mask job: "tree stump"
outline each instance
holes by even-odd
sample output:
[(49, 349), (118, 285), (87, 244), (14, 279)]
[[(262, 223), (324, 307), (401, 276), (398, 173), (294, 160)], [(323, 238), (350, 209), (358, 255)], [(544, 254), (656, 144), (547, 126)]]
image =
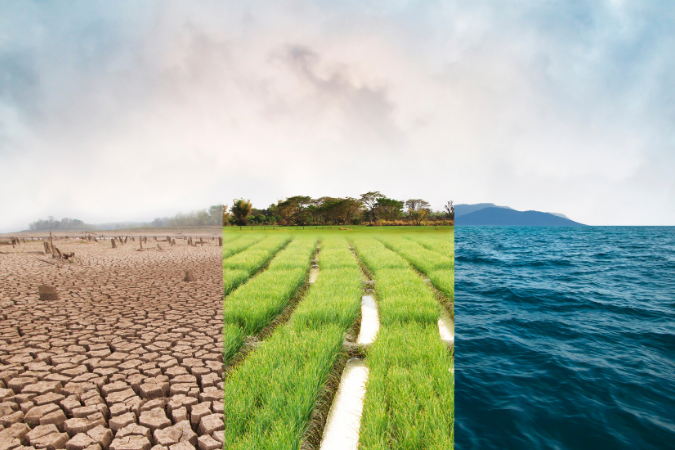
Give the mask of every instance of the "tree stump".
[(194, 273), (192, 270), (187, 270), (184, 277), (183, 281), (187, 282), (191, 282), (196, 280)]
[(117, 248), (116, 245), (115, 240), (116, 239), (112, 238), (111, 239), (112, 248)]
[(40, 285), (38, 288), (39, 296), (40, 300), (58, 300), (58, 295), (55, 287), (47, 285)]

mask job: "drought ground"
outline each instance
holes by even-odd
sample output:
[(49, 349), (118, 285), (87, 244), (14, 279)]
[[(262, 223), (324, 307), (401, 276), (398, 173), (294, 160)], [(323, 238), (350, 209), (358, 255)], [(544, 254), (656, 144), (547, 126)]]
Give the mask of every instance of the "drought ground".
[[(192, 237), (197, 246), (188, 246), (185, 238), (172, 232), (176, 245), (162, 242), (167, 231), (156, 241), (151, 235), (140, 252), (138, 234), (113, 248), (109, 238), (98, 242), (59, 238), (53, 242), (62, 253), (75, 252), (74, 257), (65, 262), (40, 253), (45, 249), (42, 241), (0, 246), (0, 426), (0, 450), (48, 449), (89, 450), (194, 450), (214, 450), (223, 446), (222, 280), (221, 249), (215, 236)], [(57, 300), (40, 300), (39, 285), (54, 285), (58, 294)], [(192, 271), (194, 281), (184, 281), (187, 269)], [(107, 235), (126, 236), (127, 232), (115, 231)]]

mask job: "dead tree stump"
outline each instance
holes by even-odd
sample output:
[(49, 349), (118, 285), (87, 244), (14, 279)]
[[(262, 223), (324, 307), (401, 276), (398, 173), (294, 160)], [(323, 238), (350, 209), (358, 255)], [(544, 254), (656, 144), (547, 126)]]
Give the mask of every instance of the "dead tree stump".
[(41, 285), (38, 287), (39, 297), (40, 300), (58, 300), (58, 295), (55, 287), (47, 285)]
[(185, 282), (191, 282), (196, 280), (196, 278), (193, 271), (191, 270), (187, 270), (185, 274), (185, 276), (183, 280)]
[(112, 248), (117, 248), (115, 241), (114, 237), (113, 239), (112, 237), (111, 240)]

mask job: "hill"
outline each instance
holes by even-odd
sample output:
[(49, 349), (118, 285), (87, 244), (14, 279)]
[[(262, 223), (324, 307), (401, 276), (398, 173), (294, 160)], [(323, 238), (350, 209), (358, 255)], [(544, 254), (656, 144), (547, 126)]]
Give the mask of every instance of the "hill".
[(536, 211), (517, 211), (509, 208), (501, 207), (488, 207), (455, 217), (455, 226), (587, 226), (585, 225), (553, 214)]
[(455, 205), (455, 218), (468, 214), (472, 213), (479, 210), (491, 207), (498, 208), (513, 209), (507, 206), (502, 206), (496, 205), (492, 203), (480, 203), (476, 204), (461, 204)]

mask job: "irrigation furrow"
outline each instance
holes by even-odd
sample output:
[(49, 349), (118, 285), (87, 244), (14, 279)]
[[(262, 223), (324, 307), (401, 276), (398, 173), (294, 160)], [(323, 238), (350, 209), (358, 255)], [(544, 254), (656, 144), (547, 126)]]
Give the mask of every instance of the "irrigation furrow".
[(349, 360), (344, 368), (334, 401), (331, 407), (320, 448), (322, 450), (357, 450), (359, 439), (359, 431), (368, 377), (368, 369), (363, 358), (354, 358)]
[[(318, 404), (317, 409), (321, 411), (324, 418), (318, 429), (322, 430), (322, 438), (319, 445), (307, 449), (334, 450), (357, 450), (359, 438), (359, 431), (368, 374), (368, 369), (365, 363), (365, 349), (373, 343), (379, 329), (379, 321), (376, 302), (373, 296), (374, 292), (371, 288), (373, 281), (367, 268), (359, 258), (354, 250), (353, 243), (350, 242), (350, 250), (361, 270), (364, 280), (364, 291), (361, 304), (361, 314), (356, 320), (351, 334), (352, 338), (345, 339), (345, 343), (341, 357), (334, 369), (335, 378), (340, 384), (329, 384), (327, 394), (328, 400)], [(352, 356), (346, 360), (346, 355)]]

